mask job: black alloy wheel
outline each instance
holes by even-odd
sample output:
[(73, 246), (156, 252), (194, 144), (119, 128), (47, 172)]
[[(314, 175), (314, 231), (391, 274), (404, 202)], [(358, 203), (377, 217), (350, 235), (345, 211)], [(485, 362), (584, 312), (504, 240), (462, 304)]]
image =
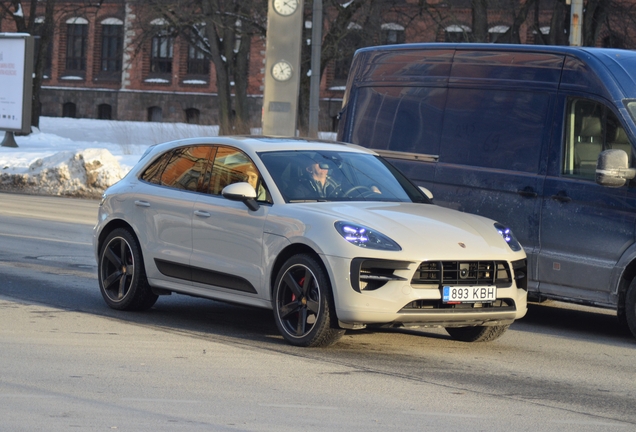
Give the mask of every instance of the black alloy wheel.
[(110, 233), (105, 240), (99, 254), (98, 271), (100, 290), (105, 301), (111, 308), (119, 310), (146, 310), (153, 306), (158, 297), (153, 293), (147, 281), (140, 248), (137, 240), (128, 230), (120, 228)]
[(329, 281), (325, 271), (310, 255), (300, 254), (290, 258), (279, 271), (274, 288), (273, 304), (276, 323), (279, 330), (287, 342), (293, 345), (308, 347), (327, 346), (333, 344), (344, 334), (344, 330), (338, 328), (335, 316)]

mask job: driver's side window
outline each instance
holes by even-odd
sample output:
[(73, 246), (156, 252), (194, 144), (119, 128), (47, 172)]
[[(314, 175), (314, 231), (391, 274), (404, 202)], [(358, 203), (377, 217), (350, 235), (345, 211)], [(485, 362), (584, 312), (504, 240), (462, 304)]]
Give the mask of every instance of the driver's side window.
[(579, 98), (571, 98), (568, 102), (566, 116), (566, 128), (563, 154), (562, 175), (594, 180), (597, 160), (601, 151), (609, 149), (620, 149), (626, 151), (630, 161), (631, 167), (632, 153), (631, 144), (623, 127), (614, 113), (603, 104), (592, 100)]

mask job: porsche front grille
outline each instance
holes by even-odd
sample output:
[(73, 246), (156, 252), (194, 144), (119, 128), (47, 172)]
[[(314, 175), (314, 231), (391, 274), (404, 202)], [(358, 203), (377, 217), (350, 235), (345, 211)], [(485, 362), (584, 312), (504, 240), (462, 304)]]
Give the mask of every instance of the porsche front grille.
[(444, 286), (444, 285), (461, 286), (470, 286), (495, 285), (498, 287), (506, 287), (511, 286), (512, 282), (511, 272), (506, 261), (427, 261), (421, 263), (415, 273), (411, 282), (416, 285), (421, 284)]

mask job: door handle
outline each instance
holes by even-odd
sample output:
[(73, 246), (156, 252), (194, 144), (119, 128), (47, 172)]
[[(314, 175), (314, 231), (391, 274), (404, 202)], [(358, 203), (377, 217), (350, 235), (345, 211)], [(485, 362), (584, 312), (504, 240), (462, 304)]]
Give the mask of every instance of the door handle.
[(526, 186), (526, 187), (522, 189), (517, 191), (517, 193), (521, 196), (525, 198), (536, 198), (538, 195), (536, 191), (530, 186)]
[(560, 191), (555, 195), (551, 196), (551, 198), (555, 200), (563, 203), (567, 203), (572, 201), (572, 199), (568, 196), (567, 195), (565, 191)]
[(137, 200), (134, 201), (134, 202), (136, 206), (145, 207), (150, 207), (150, 203), (145, 201)]
[(194, 213), (196, 215), (200, 217), (206, 217), (206, 218), (211, 216), (212, 215), (208, 212), (199, 210), (195, 210)]

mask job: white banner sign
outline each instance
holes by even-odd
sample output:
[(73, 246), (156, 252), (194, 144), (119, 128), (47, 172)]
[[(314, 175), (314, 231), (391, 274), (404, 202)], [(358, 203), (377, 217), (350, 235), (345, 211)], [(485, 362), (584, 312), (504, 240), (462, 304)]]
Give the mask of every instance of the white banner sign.
[[(25, 83), (26, 47), (27, 41), (24, 34), (19, 37), (0, 37), (0, 130), (20, 131), (23, 127), (23, 120), (25, 104), (31, 101), (25, 101)], [(29, 98), (32, 92), (28, 91)]]

